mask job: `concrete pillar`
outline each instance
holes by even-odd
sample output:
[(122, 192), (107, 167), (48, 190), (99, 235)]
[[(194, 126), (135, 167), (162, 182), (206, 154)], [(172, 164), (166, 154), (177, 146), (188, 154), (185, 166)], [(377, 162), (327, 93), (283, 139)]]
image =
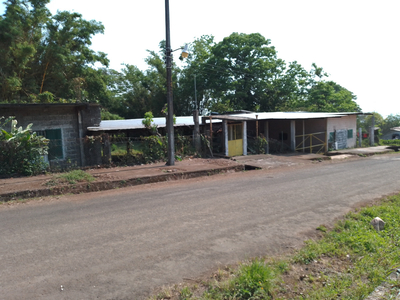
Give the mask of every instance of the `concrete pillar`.
[(359, 131), (359, 135), (358, 139), (359, 145), (357, 146), (362, 147), (362, 129), (360, 126)]
[(224, 154), (226, 156), (228, 156), (229, 151), (228, 142), (228, 129), (227, 120), (223, 120), (223, 138)]
[(375, 122), (375, 118), (373, 114), (371, 120), (370, 136), (370, 146), (374, 146), (374, 134)]
[(329, 135), (328, 128), (329, 120), (330, 119), (326, 118), (326, 123), (325, 127), (326, 125), (325, 132), (325, 153), (328, 153), (329, 151)]
[(243, 135), (242, 133), (243, 139), (243, 155), (247, 155), (247, 121), (243, 121), (243, 127), (242, 125), (243, 129)]
[(291, 151), (295, 151), (296, 146), (296, 142), (295, 133), (296, 132), (295, 127), (295, 120), (291, 120), (290, 125), (290, 147)]
[(302, 143), (303, 147), (302, 151), (304, 154), (305, 150), (305, 121), (304, 119), (302, 123), (303, 127), (303, 132)]
[(80, 155), (80, 166), (85, 166), (86, 164), (84, 149), (83, 140), (83, 132), (82, 119), (82, 115), (80, 110), (78, 110), (78, 128), (79, 134), (78, 139), (79, 139)]

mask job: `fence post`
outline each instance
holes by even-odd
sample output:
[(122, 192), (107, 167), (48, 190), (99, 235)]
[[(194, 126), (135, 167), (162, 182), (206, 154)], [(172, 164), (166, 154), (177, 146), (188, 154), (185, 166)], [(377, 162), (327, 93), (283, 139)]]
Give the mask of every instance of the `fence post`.
[(198, 110), (194, 110), (193, 112), (194, 128), (194, 143), (195, 149), (197, 153), (200, 153), (201, 149), (200, 148), (201, 144), (200, 141), (200, 137), (199, 120), (199, 114)]
[(375, 117), (372, 113), (371, 123), (370, 134), (370, 146), (374, 146), (374, 137), (375, 121)]
[(213, 148), (213, 136), (212, 121), (212, 117), (210, 114), (209, 118), (210, 122), (210, 147), (212, 151)]
[(105, 133), (102, 134), (102, 139), (103, 153), (102, 160), (103, 164), (108, 165), (110, 165), (111, 161), (111, 151), (109, 135)]

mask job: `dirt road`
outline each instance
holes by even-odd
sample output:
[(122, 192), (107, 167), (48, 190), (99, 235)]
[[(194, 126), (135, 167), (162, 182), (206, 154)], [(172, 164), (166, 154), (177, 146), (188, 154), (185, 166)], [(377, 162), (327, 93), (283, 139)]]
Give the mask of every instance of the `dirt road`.
[(142, 299), (157, 287), (205, 276), (220, 265), (230, 264), (249, 257), (275, 253), (299, 246), (305, 238), (311, 236), (318, 225), (330, 223), (356, 205), (400, 190), (400, 155), (391, 154), (332, 164), (312, 164), (299, 168), (251, 171), (182, 181), (156, 184), (82, 195), (73, 195), (16, 205), (1, 206), (0, 213), (1, 239), (0, 268), (1, 272), (0, 293), (4, 299)]

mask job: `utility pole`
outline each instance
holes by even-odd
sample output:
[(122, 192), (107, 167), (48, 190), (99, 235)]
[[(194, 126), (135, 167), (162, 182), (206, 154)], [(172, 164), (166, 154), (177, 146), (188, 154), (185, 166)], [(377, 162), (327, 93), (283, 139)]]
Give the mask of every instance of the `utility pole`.
[(170, 30), (169, 7), (169, 0), (165, 0), (165, 10), (166, 32), (166, 62), (167, 96), (167, 124), (168, 138), (167, 161), (167, 165), (170, 166), (174, 165), (175, 161), (174, 135), (173, 112), (172, 86), (172, 53), (170, 37)]

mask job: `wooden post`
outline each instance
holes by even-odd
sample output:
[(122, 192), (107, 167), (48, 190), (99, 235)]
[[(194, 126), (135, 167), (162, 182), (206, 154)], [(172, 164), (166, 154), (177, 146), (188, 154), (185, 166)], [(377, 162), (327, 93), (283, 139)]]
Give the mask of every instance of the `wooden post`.
[(256, 115), (256, 138), (258, 138), (259, 134), (259, 128), (258, 115)]
[(209, 119), (210, 117), (210, 147), (212, 150), (213, 146), (213, 138), (212, 123), (212, 116), (210, 115)]
[(127, 151), (127, 155), (131, 154), (130, 153), (130, 140), (129, 136), (130, 138), (129, 130), (126, 130), (126, 134), (127, 142), (126, 146), (127, 148), (126, 147)]

